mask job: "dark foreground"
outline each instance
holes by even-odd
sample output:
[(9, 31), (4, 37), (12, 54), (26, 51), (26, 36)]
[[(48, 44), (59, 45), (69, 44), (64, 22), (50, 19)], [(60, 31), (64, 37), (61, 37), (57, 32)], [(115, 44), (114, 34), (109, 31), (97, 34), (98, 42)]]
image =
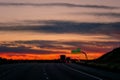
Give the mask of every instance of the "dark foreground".
[(66, 64), (62, 63), (22, 63), (18, 64), (10, 64), (0, 65), (0, 80), (120, 80), (120, 74), (118, 73), (114, 73), (105, 71), (92, 68), (83, 66), (81, 65), (79, 65), (71, 63)]

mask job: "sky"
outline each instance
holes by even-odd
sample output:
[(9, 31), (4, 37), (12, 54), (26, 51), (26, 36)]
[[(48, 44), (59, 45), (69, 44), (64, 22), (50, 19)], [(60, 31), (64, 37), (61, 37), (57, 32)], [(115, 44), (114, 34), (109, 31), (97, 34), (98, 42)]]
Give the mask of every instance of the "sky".
[(58, 59), (60, 54), (65, 54), (70, 57), (72, 58), (79, 59), (85, 59), (84, 55), (82, 54), (73, 54), (72, 55), (71, 50), (78, 48), (80, 48), (88, 54), (88, 58), (90, 59), (94, 59), (99, 57), (117, 47), (120, 47), (120, 4), (119, 6), (120, 2), (119, 0), (43, 0), (0, 0), (0, 57), (6, 58), (9, 59)]

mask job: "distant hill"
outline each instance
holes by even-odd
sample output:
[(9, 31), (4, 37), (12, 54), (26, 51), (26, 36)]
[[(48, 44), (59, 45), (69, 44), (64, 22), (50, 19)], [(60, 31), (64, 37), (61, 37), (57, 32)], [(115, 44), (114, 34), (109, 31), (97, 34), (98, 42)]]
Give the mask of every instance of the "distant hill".
[(100, 57), (101, 58), (96, 59), (97, 62), (101, 62), (114, 63), (120, 63), (120, 47), (115, 49), (114, 49), (111, 51), (107, 53)]

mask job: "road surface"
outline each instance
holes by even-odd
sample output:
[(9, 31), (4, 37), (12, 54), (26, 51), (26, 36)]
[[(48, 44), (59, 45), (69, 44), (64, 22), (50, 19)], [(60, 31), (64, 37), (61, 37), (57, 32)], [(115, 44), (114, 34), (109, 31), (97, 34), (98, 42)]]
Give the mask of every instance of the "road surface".
[(21, 63), (17, 64), (10, 64), (0, 65), (0, 80), (120, 80), (120, 74), (118, 73), (114, 73), (106, 71), (96, 69), (88, 67), (81, 65), (79, 65), (71, 63), (67, 64), (63, 63)]

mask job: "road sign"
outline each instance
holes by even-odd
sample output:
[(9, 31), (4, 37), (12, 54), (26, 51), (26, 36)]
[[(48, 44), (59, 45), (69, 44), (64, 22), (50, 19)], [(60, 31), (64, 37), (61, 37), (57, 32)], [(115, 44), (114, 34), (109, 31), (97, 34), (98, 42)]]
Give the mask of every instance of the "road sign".
[(71, 51), (71, 53), (80, 53), (81, 51), (81, 49), (79, 48), (76, 49)]

